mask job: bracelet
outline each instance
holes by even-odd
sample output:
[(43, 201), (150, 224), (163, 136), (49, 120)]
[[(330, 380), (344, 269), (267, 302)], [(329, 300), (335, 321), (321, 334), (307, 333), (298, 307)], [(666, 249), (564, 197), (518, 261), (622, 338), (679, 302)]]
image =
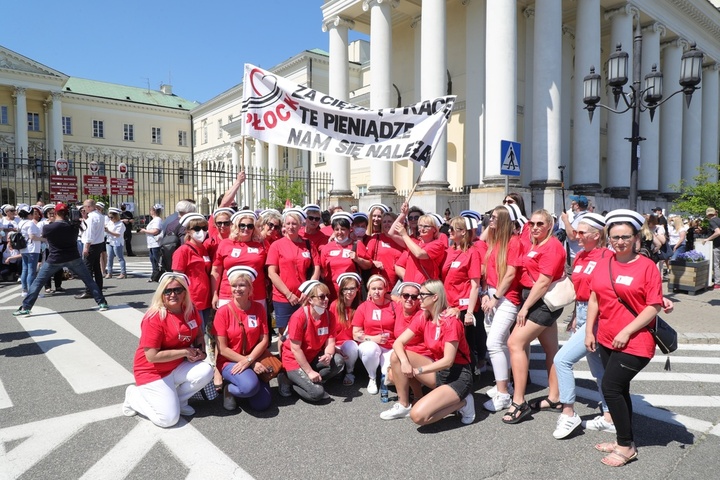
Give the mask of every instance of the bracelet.
[(501, 300), (500, 299), (495, 293), (493, 293), (492, 297), (497, 300)]

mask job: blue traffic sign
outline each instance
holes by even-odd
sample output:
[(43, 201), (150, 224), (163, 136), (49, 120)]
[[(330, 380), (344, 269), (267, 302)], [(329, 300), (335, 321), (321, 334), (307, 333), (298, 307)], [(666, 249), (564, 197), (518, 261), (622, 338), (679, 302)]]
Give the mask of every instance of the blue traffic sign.
[(504, 140), (501, 140), (501, 175), (516, 176), (520, 176), (521, 160), (521, 143)]

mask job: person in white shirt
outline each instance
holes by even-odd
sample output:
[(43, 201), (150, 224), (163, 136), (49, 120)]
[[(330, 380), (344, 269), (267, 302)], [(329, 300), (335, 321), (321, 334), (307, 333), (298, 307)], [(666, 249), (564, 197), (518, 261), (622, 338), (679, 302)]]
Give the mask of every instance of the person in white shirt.
[(152, 270), (152, 274), (148, 282), (157, 282), (160, 275), (160, 255), (159, 234), (161, 233), (163, 205), (159, 204), (155, 204), (150, 210), (151, 221), (145, 227), (138, 232), (146, 234), (146, 238)]
[(21, 220), (18, 225), (17, 229), (25, 238), (28, 247), (19, 250), (22, 256), (22, 270), (20, 279), (22, 288), (22, 297), (27, 296), (28, 291), (34, 280), (37, 273), (37, 267), (40, 255), (41, 232), (37, 224), (42, 215), (40, 207), (24, 205), (18, 205), (17, 210)]
[[(100, 258), (100, 264), (103, 277), (107, 278), (106, 275), (107, 255), (107, 251), (108, 237), (106, 234), (102, 252)], [(97, 212), (102, 216), (103, 222), (103, 226), (106, 226), (109, 221), (109, 217), (104, 213), (105, 209), (105, 203), (98, 201), (95, 205)]]
[[(98, 287), (102, 292), (103, 284), (103, 277), (101, 265), (101, 256), (105, 249), (105, 242), (104, 217), (97, 211), (95, 201), (91, 199), (86, 199), (83, 204), (83, 208), (87, 213), (87, 218), (86, 222), (87, 226), (84, 237), (84, 243), (82, 252), (82, 256), (87, 268), (92, 274)], [(93, 298), (92, 294), (88, 289), (81, 294), (74, 297), (80, 299)]]
[(125, 225), (120, 219), (121, 209), (112, 207), (109, 210), (109, 217), (108, 221), (105, 225), (105, 231), (107, 234), (107, 243), (106, 247), (107, 257), (106, 273), (105, 278), (111, 278), (113, 273), (113, 266), (114, 258), (117, 256), (120, 267), (120, 275), (116, 278), (121, 279), (126, 279), (126, 263), (123, 254)]

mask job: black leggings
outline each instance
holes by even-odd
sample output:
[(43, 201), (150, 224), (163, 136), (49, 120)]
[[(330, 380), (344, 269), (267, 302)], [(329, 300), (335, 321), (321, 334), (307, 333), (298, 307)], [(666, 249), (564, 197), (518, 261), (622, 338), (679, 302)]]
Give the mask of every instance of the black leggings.
[(630, 382), (650, 361), (650, 359), (633, 355), (610, 349), (602, 345), (598, 345), (605, 372), (602, 381), (602, 392), (615, 425), (617, 442), (619, 446), (630, 447), (633, 443), (632, 418), (632, 403), (630, 395)]

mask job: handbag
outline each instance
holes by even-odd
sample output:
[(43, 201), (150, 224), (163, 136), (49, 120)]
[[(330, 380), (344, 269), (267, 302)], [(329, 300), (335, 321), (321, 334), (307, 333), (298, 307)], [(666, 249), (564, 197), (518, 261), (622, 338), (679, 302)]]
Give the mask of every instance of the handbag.
[(219, 395), (218, 391), (217, 391), (213, 382), (211, 381), (200, 390), (193, 395), (190, 399), (202, 401), (210, 401), (216, 399)]
[(281, 360), (276, 356), (272, 354), (266, 349), (260, 357), (256, 361), (262, 364), (266, 368), (267, 372), (258, 375), (259, 379), (268, 384), (272, 379), (277, 377), (284, 369)]
[[(571, 280), (567, 275), (563, 274), (563, 277), (551, 283), (542, 299), (545, 304), (552, 313), (571, 304), (576, 300), (576, 296), (574, 286)], [(536, 281), (528, 271), (528, 273), (535, 284)]]

